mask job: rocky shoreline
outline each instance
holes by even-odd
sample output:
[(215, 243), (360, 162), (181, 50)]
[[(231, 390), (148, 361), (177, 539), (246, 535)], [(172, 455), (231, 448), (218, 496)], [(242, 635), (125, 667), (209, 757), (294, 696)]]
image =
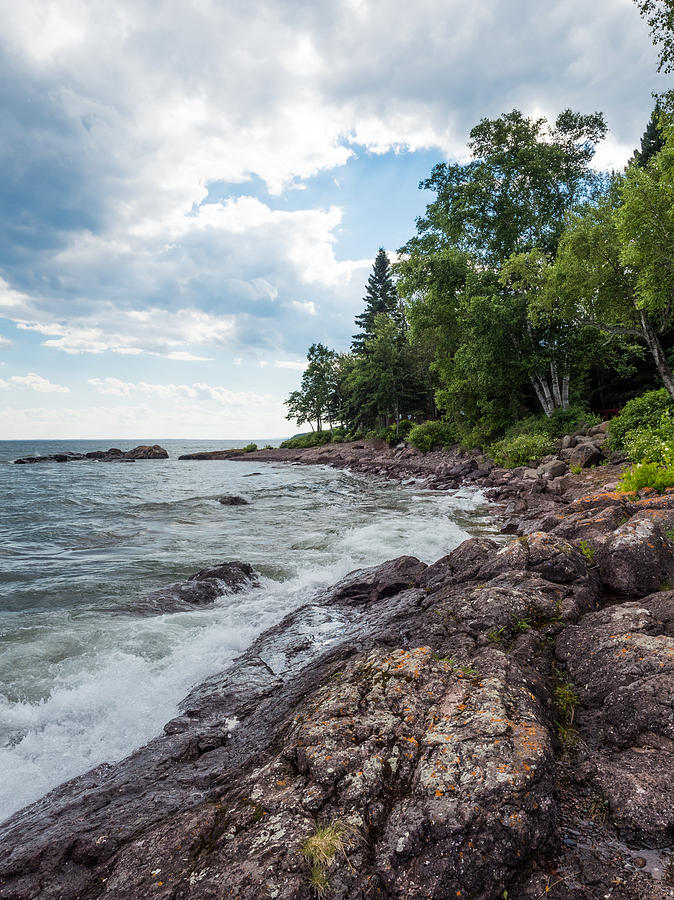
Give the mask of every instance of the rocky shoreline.
[[(477, 453), (427, 453), (362, 444), (246, 453), (244, 458), (337, 466), (376, 476), (419, 479), (433, 489), (479, 486), (495, 504), (505, 532), (518, 535), (505, 544), (473, 537), (430, 567), (408, 556), (353, 574), (266, 632), (228, 668), (192, 690), (160, 737), (115, 766), (103, 765), (51, 792), (0, 826), (0, 898), (283, 898), (468, 898), (665, 900), (674, 896), (674, 713), (674, 493), (629, 495), (614, 492), (620, 466), (603, 462), (601, 433), (571, 436), (558, 454), (535, 469), (502, 470)], [(223, 581), (234, 591), (255, 578), (248, 567), (232, 564), (198, 572), (190, 582), (153, 594), (139, 612), (148, 615), (170, 603), (209, 603)], [(567, 470), (576, 451), (588, 461), (577, 475)]]

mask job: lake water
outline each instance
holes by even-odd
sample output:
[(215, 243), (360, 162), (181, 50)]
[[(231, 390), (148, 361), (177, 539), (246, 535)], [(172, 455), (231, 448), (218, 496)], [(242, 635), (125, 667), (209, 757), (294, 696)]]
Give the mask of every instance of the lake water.
[[(0, 773), (0, 820), (65, 780), (104, 762), (115, 762), (159, 733), (191, 686), (220, 670), (268, 626), (353, 569), (409, 553), (431, 563), (472, 534), (492, 529), (482, 495), (466, 491), (434, 492), (322, 467), (240, 461), (178, 461), (180, 453), (242, 445), (247, 442), (159, 441), (171, 454), (168, 460), (117, 463), (79, 462), (16, 466), (9, 463), (18, 456), (119, 447), (126, 451), (142, 441), (0, 442)], [(261, 587), (222, 597), (210, 608), (146, 617), (134, 614), (134, 602), (148, 592), (184, 578), (204, 567), (234, 558), (249, 563), (261, 574)], [(241, 495), (250, 502), (245, 506), (222, 506), (216, 498), (224, 493)]]

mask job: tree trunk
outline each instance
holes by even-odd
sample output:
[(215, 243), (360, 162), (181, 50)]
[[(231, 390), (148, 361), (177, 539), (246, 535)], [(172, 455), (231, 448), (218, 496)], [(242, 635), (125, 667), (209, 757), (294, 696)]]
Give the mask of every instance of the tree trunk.
[(553, 360), (550, 364), (551, 382), (555, 408), (562, 408), (562, 398), (560, 389), (558, 368), (557, 367), (557, 363)]
[(536, 375), (529, 375), (530, 381), (542, 406), (546, 416), (550, 417), (553, 407), (549, 389), (545, 380)]
[(644, 310), (640, 309), (639, 312), (641, 327), (645, 340), (654, 359), (659, 374), (670, 396), (674, 399), (674, 377), (668, 363), (658, 337), (656, 333), (648, 319)]
[(569, 372), (565, 372), (563, 376), (562, 389), (562, 410), (567, 410), (569, 406), (569, 388), (570, 376)]

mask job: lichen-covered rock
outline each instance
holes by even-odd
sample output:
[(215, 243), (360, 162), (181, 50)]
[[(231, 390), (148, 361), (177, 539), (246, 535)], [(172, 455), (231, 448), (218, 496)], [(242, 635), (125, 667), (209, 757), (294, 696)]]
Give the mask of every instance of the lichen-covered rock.
[(657, 522), (647, 517), (635, 516), (614, 531), (597, 551), (596, 560), (602, 580), (607, 587), (617, 593), (633, 597), (643, 597), (674, 581), (674, 547)]
[(666, 846), (674, 828), (674, 736), (674, 592), (668, 591), (639, 601), (612, 606), (584, 617), (577, 626), (568, 627), (557, 639), (557, 654), (564, 662), (582, 703), (582, 712), (579, 717), (584, 739), (593, 751), (593, 764), (602, 792), (610, 802), (613, 815), (629, 839), (643, 839), (656, 846)]
[(548, 849), (554, 843), (553, 754), (546, 722), (518, 667), (494, 650), (473, 661), (480, 668), (467, 675), (456, 663), (436, 658), (428, 647), (360, 655), (331, 676), (321, 689), (302, 699), (287, 722), (280, 722), (275, 749), (235, 779), (221, 779), (220, 796), (187, 812), (178, 812), (124, 846), (105, 869), (105, 886), (88, 895), (115, 900), (136, 896), (196, 898), (237, 897), (241, 900), (311, 898), (312, 869), (301, 848), (318, 827), (338, 823), (344, 828), (344, 844), (322, 868), (333, 898), (373, 897), (426, 898), (466, 896), (486, 899), (500, 896), (523, 856)]

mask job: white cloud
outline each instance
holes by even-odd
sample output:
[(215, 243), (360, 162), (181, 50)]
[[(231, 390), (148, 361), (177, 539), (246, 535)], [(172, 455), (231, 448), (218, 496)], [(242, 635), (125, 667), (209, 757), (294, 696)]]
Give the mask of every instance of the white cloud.
[(119, 396), (131, 396), (139, 394), (151, 395), (164, 399), (196, 399), (201, 396), (209, 398), (222, 406), (236, 406), (243, 407), (266, 404), (274, 399), (270, 394), (259, 394), (253, 391), (234, 391), (219, 385), (211, 385), (201, 382), (196, 382), (190, 385), (184, 384), (159, 384), (143, 382), (126, 382), (114, 377), (88, 379), (88, 383), (100, 394)]
[(306, 361), (296, 361), (280, 360), (276, 360), (274, 363), (275, 367), (285, 369), (290, 369), (300, 371), (304, 371), (307, 365)]
[(12, 342), (4, 336), (0, 335), (0, 347), (6, 347), (11, 346)]
[(0, 381), (0, 387), (4, 388), (8, 388), (12, 386), (23, 387), (41, 393), (70, 393), (70, 389), (65, 386), (51, 382), (47, 379), (35, 373), (30, 373), (24, 376), (12, 376), (7, 380)]
[(309, 315), (313, 316), (317, 315), (317, 311), (316, 304), (312, 301), (302, 301), (292, 300), (289, 305), (292, 308)]

